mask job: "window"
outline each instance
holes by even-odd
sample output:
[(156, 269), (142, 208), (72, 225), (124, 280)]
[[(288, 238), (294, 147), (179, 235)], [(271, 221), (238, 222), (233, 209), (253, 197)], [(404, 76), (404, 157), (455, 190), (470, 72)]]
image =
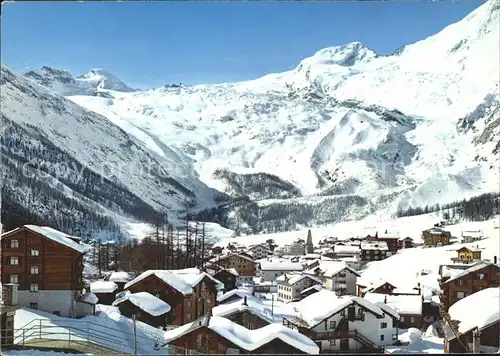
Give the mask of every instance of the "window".
[(460, 285), (461, 286), (465, 284), (464, 281), (465, 280), (458, 279), (460, 280), (456, 280), (456, 285)]
[(336, 346), (336, 341), (337, 340), (334, 339), (330, 340), (330, 346)]
[(188, 308), (192, 307), (192, 303), (191, 300), (187, 300), (187, 306)]
[(410, 317), (410, 322), (413, 323), (415, 322), (415, 317), (411, 316), (413, 317)]
[(15, 239), (11, 239), (13, 240), (10, 240), (10, 247), (13, 248), (19, 248), (19, 240)]
[(31, 256), (39, 256), (39, 250), (35, 248), (31, 248)]
[(380, 335), (380, 341), (384, 341), (384, 335)]
[(465, 297), (465, 293), (463, 292), (456, 292), (456, 297), (459, 299), (461, 299)]
[(483, 280), (484, 278), (484, 274), (483, 273), (479, 273), (478, 275), (477, 273), (477, 276), (479, 280)]
[(19, 258), (17, 257), (10, 257), (10, 265), (19, 265)]
[(362, 315), (363, 313), (363, 312), (362, 308), (359, 308), (358, 311), (358, 315)]
[(32, 302), (29, 304), (31, 309), (38, 309), (38, 304), (36, 302)]
[(189, 321), (191, 320), (191, 313), (187, 313), (186, 316), (186, 320)]
[(405, 320), (404, 316), (400, 316), (400, 322), (404, 322)]
[(337, 276), (340, 278), (345, 278), (346, 277), (346, 273), (339, 273)]
[(380, 324), (380, 328), (383, 329), (387, 328), (387, 323), (383, 322)]
[(39, 286), (37, 283), (34, 283), (30, 284), (30, 292), (38, 292)]
[(330, 329), (332, 329), (332, 330), (336, 328), (336, 321), (330, 321)]
[(31, 266), (30, 271), (30, 272), (32, 275), (39, 274), (39, 270), (38, 266)]
[(19, 283), (19, 279), (18, 275), (10, 275), (10, 283), (15, 283), (15, 284)]
[(340, 315), (343, 316), (345, 316), (345, 309), (344, 309), (340, 311)]
[(246, 327), (250, 330), (253, 330), (254, 328), (252, 323), (248, 323), (248, 327)]

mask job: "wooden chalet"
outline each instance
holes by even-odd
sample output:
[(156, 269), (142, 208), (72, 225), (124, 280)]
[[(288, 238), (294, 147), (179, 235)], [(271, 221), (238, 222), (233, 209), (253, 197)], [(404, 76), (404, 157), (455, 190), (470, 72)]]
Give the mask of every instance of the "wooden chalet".
[(201, 272), (196, 269), (189, 269), (187, 270), (150, 270), (143, 273), (136, 278), (125, 285), (125, 289), (133, 293), (141, 292), (145, 291), (164, 301), (172, 307), (167, 320), (168, 324), (177, 325), (182, 325), (196, 319), (210, 311), (216, 304), (216, 297), (218, 289), (222, 283), (218, 281), (205, 272)]
[(226, 269), (234, 268), (238, 274), (238, 282), (243, 283), (251, 283), (255, 274), (256, 268), (256, 264), (251, 257), (248, 257), (241, 254), (231, 253), (230, 254), (216, 257), (210, 261)]
[(316, 344), (308, 338), (278, 324), (267, 325), (259, 329), (250, 330), (223, 317), (211, 316), (210, 314), (191, 323), (182, 326), (174, 330), (165, 332), (166, 347), (170, 348), (175, 353), (177, 348), (182, 350), (181, 353), (190, 352), (185, 350), (194, 350), (198, 353), (209, 354), (318, 354), (319, 350)]
[(84, 316), (87, 311), (84, 305), (77, 305), (77, 300), (85, 285), (82, 278), (84, 247), (79, 243), (80, 239), (48, 227), (32, 225), (27, 225), (1, 234), (1, 280), (3, 284), (13, 283), (18, 285), (18, 300), (20, 306), (36, 309), (55, 314), (68, 317)]
[(122, 296), (113, 302), (113, 306), (117, 306), (119, 309), (121, 314), (129, 318), (135, 317), (138, 320), (155, 327), (166, 327), (168, 319), (167, 316), (171, 309), (170, 305), (147, 292), (140, 292), (136, 293), (122, 293)]
[(384, 241), (363, 241), (360, 246), (361, 254), (361, 261), (376, 261), (384, 259), (391, 254), (388, 247), (387, 243)]
[(440, 287), (442, 291), (441, 301), (443, 310), (446, 311), (458, 301), (484, 289), (496, 287), (500, 287), (500, 268), (497, 264), (486, 262), (482, 262), (449, 277), (442, 278), (441, 280)]
[(500, 320), (497, 306), (500, 304), (500, 292), (499, 288), (488, 288), (471, 295), (459, 301), (450, 308), (448, 313), (443, 313), (444, 345), (444, 349), (445, 353), (498, 353), (499, 345)]
[(412, 248), (413, 246), (413, 239), (410, 237), (406, 237), (398, 239), (398, 247), (399, 249), (403, 249)]
[(431, 247), (442, 246), (450, 244), (451, 236), (450, 232), (437, 227), (433, 227), (433, 228), (422, 231), (422, 238), (424, 242), (424, 246)]
[(476, 260), (481, 260), (482, 250), (484, 249), (477, 247), (479, 246), (473, 247), (465, 247), (465, 246), (456, 250), (457, 253), (457, 257), (453, 258), (452, 257), (452, 261), (457, 262), (468, 262)]

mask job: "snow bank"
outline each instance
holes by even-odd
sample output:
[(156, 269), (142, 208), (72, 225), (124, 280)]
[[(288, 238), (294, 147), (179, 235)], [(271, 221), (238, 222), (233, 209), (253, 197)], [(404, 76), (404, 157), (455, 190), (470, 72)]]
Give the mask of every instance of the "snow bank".
[(162, 300), (154, 296), (147, 292), (140, 292), (136, 293), (130, 293), (126, 294), (122, 297), (114, 301), (112, 305), (117, 306), (124, 301), (128, 301), (149, 314), (153, 316), (159, 316), (168, 313), (171, 309), (170, 305)]

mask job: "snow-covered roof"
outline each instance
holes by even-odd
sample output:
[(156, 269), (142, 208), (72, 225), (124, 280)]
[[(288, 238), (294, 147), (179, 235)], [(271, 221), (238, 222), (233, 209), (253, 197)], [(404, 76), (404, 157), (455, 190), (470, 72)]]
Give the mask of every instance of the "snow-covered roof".
[(381, 287), (386, 284), (388, 284), (394, 287), (396, 287), (386, 281), (381, 279), (377, 280), (379, 281), (375, 281), (371, 283), (364, 289), (363, 288), (363, 292), (367, 292), (375, 290)]
[(400, 237), (400, 233), (396, 231), (383, 231), (385, 232), (378, 233), (377, 236), (378, 238), (387, 239), (399, 239)]
[(393, 295), (374, 293), (369, 292), (365, 294), (364, 298), (369, 301), (373, 303), (382, 303), (386, 302), (387, 305), (402, 315), (422, 315), (422, 299), (420, 295)]
[(91, 304), (97, 304), (98, 302), (98, 298), (95, 294), (90, 292), (91, 293), (86, 293), (80, 296), (79, 301), (84, 303)]
[(232, 257), (238, 257), (246, 260), (253, 263), (254, 261), (253, 259), (244, 255), (237, 253), (227, 253), (229, 254), (225, 254), (217, 256), (211, 259), (210, 262), (216, 262), (221, 261), (227, 258)]
[(322, 284), (322, 281), (315, 277), (311, 275), (305, 274), (301, 274), (295, 273), (297, 274), (287, 274), (280, 276), (275, 279), (279, 282), (285, 282), (285, 280), (288, 285), (293, 285), (301, 281), (306, 278), (313, 280), (315, 282)]
[(112, 305), (116, 306), (125, 301), (128, 301), (147, 313), (153, 316), (159, 316), (169, 312), (171, 308), (169, 304), (147, 292), (140, 292), (136, 293), (129, 293), (114, 301)]
[(237, 313), (246, 311), (267, 321), (271, 323), (275, 321), (269, 309), (264, 307), (261, 303), (256, 300), (247, 297), (246, 305), (244, 299), (236, 301), (226, 304), (222, 304), (212, 308), (212, 313), (214, 316), (218, 316), (225, 317)]
[(349, 245), (336, 245), (332, 246), (332, 248), (335, 253), (349, 253), (356, 254), (360, 252), (360, 248), (359, 246)]
[(319, 354), (319, 347), (310, 339), (294, 330), (277, 323), (273, 323), (258, 329), (250, 330), (225, 318), (214, 316), (209, 319), (205, 317), (186, 325), (165, 332), (165, 339), (168, 343), (200, 327), (205, 326), (222, 337), (243, 349), (247, 351), (253, 351), (269, 343), (274, 340), (279, 339), (285, 343), (299, 350), (308, 354)]
[(125, 284), (125, 289), (153, 275), (155, 276), (164, 282), (184, 295), (188, 295), (193, 293), (193, 288), (202, 280), (206, 277), (213, 281), (216, 285), (217, 288), (223, 288), (223, 283), (219, 281), (205, 272), (201, 272), (198, 268), (188, 268), (190, 269), (172, 270), (150, 270), (146, 271), (131, 281)]
[(500, 288), (488, 288), (472, 294), (458, 301), (449, 308), (448, 312), (451, 319), (459, 321), (458, 330), (461, 333), (465, 333), (477, 326), (480, 330), (500, 320), (500, 310), (498, 307), (500, 304)]
[[(28, 225), (24, 225), (24, 228), (43, 236), (53, 241), (70, 248), (80, 253), (85, 253), (85, 246), (81, 245), (71, 239), (81, 239), (78, 237), (71, 236), (62, 232), (46, 226)], [(14, 229), (3, 234), (6, 235), (18, 230), (19, 229)]]
[(109, 281), (121, 283), (126, 283), (132, 279), (132, 277), (128, 272), (120, 271), (114, 271), (113, 273), (112, 271), (108, 278)]
[(293, 262), (287, 259), (264, 259), (266, 260), (261, 260), (260, 265), (260, 269), (264, 271), (302, 271), (303, 267), (299, 262)]
[(382, 302), (375, 302), (377, 303), (373, 303), (386, 313), (390, 315), (398, 320), (400, 319), (400, 315), (399, 314), (395, 309), (388, 305)]
[(360, 246), (361, 250), (388, 250), (388, 246), (386, 242), (384, 241), (362, 241)]
[[(481, 262), (465, 270), (462, 270), (456, 273), (452, 273), (452, 277), (447, 280), (443, 283), (448, 283), (455, 280), (465, 276), (471, 273), (475, 272), (491, 265), (494, 265), (491, 263)], [(450, 271), (452, 271), (451, 268)]]
[(97, 294), (106, 293), (111, 293), (115, 292), (118, 288), (117, 284), (115, 282), (100, 280), (93, 282), (90, 285), (90, 291), (93, 293), (99, 293)]
[(248, 250), (251, 250), (259, 248), (264, 249), (268, 251), (271, 251), (268, 247), (263, 244), (255, 244), (257, 245), (252, 245), (248, 247)]
[(303, 290), (300, 294), (304, 294), (310, 291), (314, 290), (319, 291), (326, 288), (322, 285), (320, 284), (316, 284)]
[(459, 251), (466, 250), (473, 252), (480, 252), (484, 250), (484, 248), (476, 247), (478, 246), (474, 247), (463, 246), (461, 247), (456, 249), (455, 251)]
[(359, 275), (360, 274), (350, 267), (343, 261), (338, 262), (336, 261), (332, 261), (327, 264), (324, 272), (324, 276), (328, 278), (331, 278), (335, 276), (339, 273), (345, 270), (347, 270), (356, 275), (359, 276)]
[(476, 231), (462, 231), (462, 237), (469, 237), (479, 239), (483, 237), (483, 232), (480, 230)]
[(246, 296), (252, 296), (252, 291), (248, 289), (244, 288), (237, 288), (239, 289), (234, 289), (217, 297), (217, 302), (222, 302), (229, 298), (230, 298), (236, 295), (237, 296), (243, 299)]
[(323, 289), (293, 304), (298, 312), (297, 316), (308, 324), (307, 325), (311, 328), (333, 315), (339, 312), (355, 302), (378, 316), (382, 316), (384, 313), (381, 308), (367, 300), (356, 296), (338, 296), (333, 292), (327, 289)]

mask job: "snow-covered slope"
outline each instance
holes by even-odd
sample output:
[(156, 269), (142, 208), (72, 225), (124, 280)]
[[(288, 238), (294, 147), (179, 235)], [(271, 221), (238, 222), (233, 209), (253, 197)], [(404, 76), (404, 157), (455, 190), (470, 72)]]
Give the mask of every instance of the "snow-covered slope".
[(44, 66), (38, 70), (26, 72), (24, 76), (36, 81), (40, 84), (53, 90), (62, 95), (93, 95), (100, 96), (103, 90), (114, 90), (124, 92), (131, 92), (136, 91), (124, 83), (111, 73), (102, 69), (91, 69), (88, 73), (75, 77), (67, 71)]
[[(4, 171), (2, 198), (14, 205), (20, 205), (43, 217), (51, 217), (52, 224), (67, 215), (90, 213), (98, 213), (116, 220), (122, 215), (146, 221), (152, 217), (155, 211), (177, 211), (187, 202), (193, 208), (203, 208), (213, 205), (213, 198), (218, 194), (199, 181), (189, 159), (171, 149), (171, 155), (159, 156), (149, 150), (138, 140), (115, 125), (106, 118), (87, 110), (3, 66), (1, 67), (2, 137), (2, 160)], [(95, 216), (85, 216), (80, 220), (99, 224)]]
[[(498, 189), (499, 169), (498, 153), (500, 146), (498, 37), (500, 6), (497, 1), (490, 0), (459, 22), (426, 39), (404, 47), (391, 56), (380, 56), (359, 42), (323, 49), (305, 59), (293, 70), (245, 82), (187, 87), (171, 86), (148, 91), (134, 92), (101, 89), (99, 97), (67, 90), (65, 86), (60, 92), (74, 102), (102, 115), (144, 144), (148, 148), (162, 157), (187, 157), (204, 184), (243, 199), (235, 206), (217, 212), (219, 221), (232, 228), (250, 231), (273, 231), (362, 217), (377, 211), (392, 213), (398, 207), (443, 203)], [(42, 84), (46, 83), (45, 77), (30, 76)]]

